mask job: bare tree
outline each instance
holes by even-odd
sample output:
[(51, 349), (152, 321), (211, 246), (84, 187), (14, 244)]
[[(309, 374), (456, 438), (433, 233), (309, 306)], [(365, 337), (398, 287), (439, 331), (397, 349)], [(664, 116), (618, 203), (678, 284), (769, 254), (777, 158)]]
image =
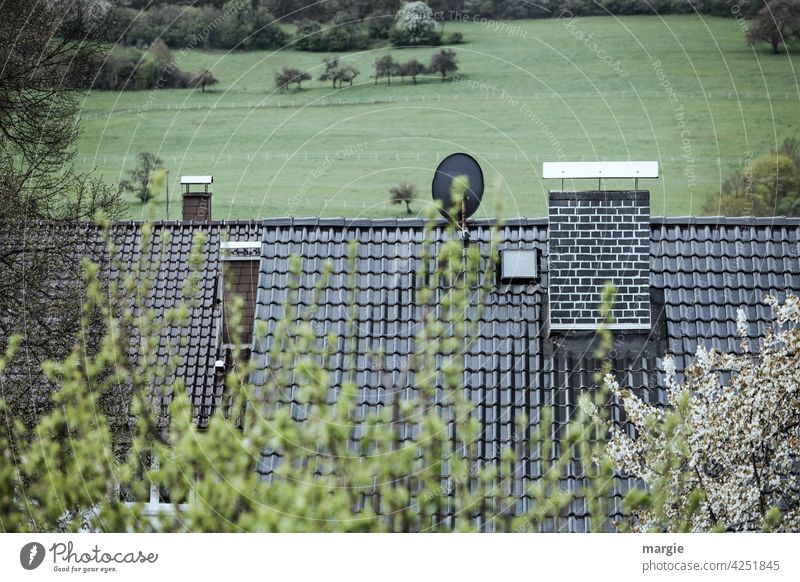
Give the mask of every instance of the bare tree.
[(2, 427), (8, 426), (6, 413), (22, 421), (28, 428), (51, 406), (49, 384), (42, 376), (40, 362), (67, 356), (76, 333), (90, 333), (80, 327), (80, 307), (83, 293), (80, 254), (92, 240), (74, 221), (90, 220), (100, 211), (111, 219), (124, 217), (126, 208), (118, 189), (109, 187), (100, 180), (74, 169), (75, 144), (78, 134), (77, 118), (82, 90), (90, 85), (98, 61), (107, 49), (99, 40), (103, 14), (92, 14), (92, 22), (77, 22), (78, 12), (65, 13), (67, 3), (19, 0), (4, 4), (0, 24), (0, 215), (0, 351), (5, 351), (11, 334), (22, 334), (21, 347), (0, 376), (0, 389), (7, 406), (1, 420)]
[(391, 85), (391, 77), (397, 73), (398, 63), (394, 61), (393, 57), (389, 54), (379, 57), (374, 60), (374, 74), (375, 84), (377, 84), (378, 80), (385, 77), (388, 81), (388, 85)]
[(121, 189), (133, 193), (144, 205), (153, 198), (153, 194), (150, 189), (151, 180), (156, 169), (163, 164), (162, 160), (155, 155), (149, 152), (142, 152), (137, 155), (138, 165), (129, 172), (129, 178), (120, 183)]
[(410, 205), (416, 197), (417, 193), (417, 189), (414, 185), (404, 182), (397, 186), (390, 188), (390, 200), (391, 204), (398, 205), (404, 203), (406, 207), (407, 214), (411, 214)]

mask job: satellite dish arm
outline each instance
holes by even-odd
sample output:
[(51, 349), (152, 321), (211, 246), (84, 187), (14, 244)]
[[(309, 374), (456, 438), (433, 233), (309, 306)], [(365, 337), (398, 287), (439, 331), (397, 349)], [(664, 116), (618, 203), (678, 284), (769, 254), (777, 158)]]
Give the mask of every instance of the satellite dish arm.
[(467, 210), (466, 195), (462, 195), (461, 206), (461, 223), (462, 237), (463, 243), (465, 248), (469, 246), (469, 233), (467, 227)]

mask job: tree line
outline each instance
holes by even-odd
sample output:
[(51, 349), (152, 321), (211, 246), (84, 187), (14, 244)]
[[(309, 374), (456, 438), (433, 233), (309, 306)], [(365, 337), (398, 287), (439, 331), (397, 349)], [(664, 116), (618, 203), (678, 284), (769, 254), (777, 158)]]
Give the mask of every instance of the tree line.
[[(427, 4), (433, 9), (437, 20), (457, 20), (467, 17), (483, 17), (509, 20), (553, 18), (566, 9), (577, 15), (621, 15), (698, 13), (730, 17), (735, 15), (731, 11), (745, 10), (749, 16), (755, 14), (765, 3), (761, 0), (650, 0), (646, 3), (639, 0), (538, 0), (534, 2), (527, 0), (428, 0)], [(358, 19), (396, 13), (403, 4), (403, 0), (332, 0), (314, 3), (303, 0), (264, 0), (263, 7), (276, 17), (291, 22), (310, 20), (326, 22), (334, 18), (337, 13), (348, 12)], [(153, 9), (183, 2), (173, 0), (128, 0), (129, 8), (141, 9), (148, 8)], [(221, 9), (229, 0), (198, 0), (192, 4), (200, 7)]]
[(209, 1), (186, 6), (182, 3), (160, 2), (129, 2), (127, 6), (112, 5), (104, 16), (103, 27), (97, 25), (98, 20), (89, 28), (69, 15), (64, 20), (60, 34), (81, 39), (101, 29), (107, 41), (145, 49), (160, 38), (171, 48), (239, 50), (289, 48), (308, 51), (336, 52), (368, 49), (388, 42), (395, 46), (436, 46), (442, 44), (458, 44), (464, 40), (460, 32), (443, 35), (448, 21), (475, 21), (574, 17), (579, 16), (702, 13), (748, 20), (746, 39), (752, 44), (767, 42), (779, 53), (779, 45), (800, 36), (800, 0), (653, 0), (647, 3), (636, 0), (543, 0), (534, 3), (527, 0), (437, 0), (406, 2), (399, 0), (332, 0), (309, 5), (298, 0), (241, 0)]
[(204, 92), (206, 87), (219, 83), (216, 77), (207, 69), (192, 73), (183, 70), (178, 67), (172, 53), (163, 40), (157, 39), (147, 50), (143, 51), (135, 48), (116, 46), (106, 55), (99, 55), (95, 60), (95, 74), (90, 84), (93, 89), (121, 91), (126, 90), (146, 90), (166, 88), (199, 88)]
[[(403, 80), (408, 77), (417, 85), (417, 78), (423, 74), (438, 75), (443, 82), (448, 75), (458, 70), (456, 51), (449, 49), (440, 49), (432, 55), (428, 66), (413, 58), (405, 62), (398, 62), (389, 54), (376, 58), (373, 63), (373, 77), (376, 85), (380, 79), (387, 79), (387, 85), (391, 85), (391, 79), (399, 77)], [(319, 81), (331, 81), (334, 88), (341, 88), (345, 82), (352, 86), (354, 79), (361, 73), (358, 69), (340, 61), (339, 57), (327, 57), (323, 60), (324, 70), (318, 78)], [(276, 73), (274, 79), (276, 88), (281, 91), (288, 91), (293, 85), (299, 91), (302, 87), (302, 83), (312, 79), (311, 73), (293, 67), (285, 66)]]
[(160, 38), (171, 48), (211, 49), (265, 49), (282, 47), (289, 42), (290, 36), (279, 24), (266, 7), (267, 3), (263, 0), (232, 0), (218, 5), (146, 4), (147, 8), (119, 6), (112, 7), (108, 15), (108, 25), (105, 33), (109, 41), (144, 49)]
[[(301, 51), (334, 52), (365, 49), (389, 39), (397, 46), (418, 45), (438, 45), (444, 40), (454, 43), (461, 42), (462, 36), (457, 32), (446, 39), (436, 30), (432, 10), (423, 2), (406, 3), (417, 7), (424, 6), (428, 14), (423, 24), (426, 34), (412, 35), (402, 25), (402, 15), (406, 7), (399, 2), (378, 2), (368, 11), (357, 3), (323, 2), (318, 10), (305, 10), (292, 5), (268, 0), (229, 0), (228, 2), (189, 6), (172, 4), (148, 4), (141, 9), (130, 6), (119, 6), (111, 8), (108, 14), (109, 25), (106, 33), (108, 40), (130, 46), (145, 48), (160, 39), (173, 48), (242, 50), (290, 47)], [(296, 25), (294, 34), (288, 32), (287, 24)]]

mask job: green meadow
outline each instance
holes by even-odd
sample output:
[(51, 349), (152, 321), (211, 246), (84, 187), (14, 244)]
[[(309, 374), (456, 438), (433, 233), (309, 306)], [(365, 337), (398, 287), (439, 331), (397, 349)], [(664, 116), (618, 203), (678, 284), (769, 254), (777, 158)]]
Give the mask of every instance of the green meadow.
[[(467, 43), (457, 46), (459, 70), (454, 79), (423, 78), (418, 84), (372, 80), (373, 58), (390, 50), (397, 60), (418, 59), (427, 63), (434, 49), (379, 49), (340, 56), (361, 71), (353, 86), (337, 89), (317, 80), (325, 54), (290, 51), (229, 53), (173, 51), (178, 67), (192, 72), (208, 67), (221, 82), (208, 91), (166, 90), (121, 93), (93, 92), (83, 100), (77, 163), (83, 169), (93, 169), (115, 183), (134, 165), (136, 153), (147, 150), (160, 156), (169, 172), (170, 218), (180, 217), (179, 177), (183, 174), (213, 174), (215, 219), (281, 216), (405, 216), (405, 207), (387, 205), (389, 187), (408, 180), (420, 190), (414, 213), (424, 211), (430, 200), (430, 181), (438, 162), (451, 152), (471, 153), (482, 165), (487, 186), (479, 216), (544, 216), (547, 190), (562, 188), (559, 181), (540, 179), (543, 161), (654, 159), (661, 161), (661, 179), (641, 181), (639, 187), (651, 189), (652, 214), (680, 215), (697, 213), (727, 175), (745, 167), (748, 159), (771, 151), (787, 136), (800, 136), (800, 89), (794, 63), (788, 54), (773, 56), (765, 45), (755, 51), (747, 46), (737, 20), (691, 16), (647, 17), (583, 17), (572, 21), (515, 21), (493, 26), (465, 22), (447, 23), (445, 32), (462, 31)], [(299, 92), (275, 93), (273, 76), (284, 64), (310, 71), (315, 78)], [(131, 218), (166, 216), (163, 199), (146, 209), (131, 199)], [(631, 187), (631, 182), (615, 182), (603, 187)], [(574, 184), (580, 188), (597, 187), (597, 181)]]

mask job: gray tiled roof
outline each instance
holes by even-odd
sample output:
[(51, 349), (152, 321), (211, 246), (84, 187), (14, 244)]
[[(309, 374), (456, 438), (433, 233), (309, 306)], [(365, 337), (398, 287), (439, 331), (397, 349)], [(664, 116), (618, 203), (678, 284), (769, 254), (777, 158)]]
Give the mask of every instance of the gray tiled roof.
[[(421, 252), (424, 224), (419, 220), (270, 219), (260, 222), (219, 222), (207, 226), (176, 223), (156, 223), (149, 256), (155, 261), (160, 252), (159, 242), (162, 230), (171, 234), (146, 305), (160, 310), (175, 306), (189, 271), (188, 258), (195, 231), (209, 234), (201, 253), (203, 260), (199, 302), (188, 328), (170, 328), (158, 352), (165, 359), (168, 345), (177, 345), (180, 364), (175, 374), (183, 379), (200, 416), (205, 419), (220, 401), (220, 394), (214, 394), (213, 367), (219, 310), (215, 302), (219, 262), (219, 243), (223, 237), (238, 241), (264, 239), (257, 318), (272, 324), (283, 314), (290, 255), (303, 257), (304, 273), (300, 283), (300, 303), (306, 302), (327, 258), (334, 260), (334, 274), (320, 304), (315, 321), (326, 331), (344, 332), (346, 317), (347, 241), (359, 242), (358, 311), (359, 346), (364, 352), (382, 349), (396, 368), (389, 370), (396, 381), (403, 355), (407, 354), (419, 313), (407, 307), (412, 301), (415, 265)], [(768, 292), (782, 296), (786, 289), (800, 291), (800, 219), (730, 219), (688, 218), (651, 219), (651, 285), (663, 290), (667, 349), (675, 355), (679, 369), (683, 369), (699, 344), (729, 351), (739, 348), (734, 328), (737, 307), (746, 308), (753, 339), (762, 335), (771, 312), (762, 299)], [(501, 244), (537, 248), (543, 257), (541, 284), (533, 288), (510, 284), (494, 289), (474, 351), (467, 355), (468, 384), (501, 390), (558, 386), (566, 381), (585, 388), (591, 385), (591, 369), (572, 353), (555, 350), (551, 360), (542, 361), (545, 320), (544, 304), (547, 284), (547, 221), (540, 219), (508, 220), (500, 232)], [(113, 227), (122, 260), (131, 265), (140, 258), (141, 223), (124, 223)], [(486, 256), (491, 221), (475, 221), (471, 235)], [(361, 361), (360, 384), (374, 386), (376, 373)], [(503, 424), (503, 417), (490, 408), (484, 417)], [(489, 422), (487, 429), (501, 435), (511, 430)], [(656, 360), (640, 364), (642, 370), (653, 370)], [(443, 234), (441, 226), (433, 231), (435, 241), (441, 241)], [(490, 403), (501, 396), (491, 392), (483, 399)], [(567, 408), (557, 415), (563, 423)], [(188, 344), (180, 346), (180, 338), (188, 338)]]
[[(699, 344), (732, 351), (739, 347), (735, 334), (736, 309), (742, 307), (748, 313), (753, 338), (763, 333), (771, 312), (762, 300), (767, 292), (783, 296), (786, 290), (800, 291), (800, 220), (652, 219), (651, 224), (651, 280), (655, 301), (654, 334), (627, 334), (613, 364), (620, 375), (645, 401), (665, 403), (659, 363), (666, 350), (675, 354), (678, 368), (683, 370)], [(332, 332), (343, 339), (347, 333), (348, 241), (359, 242), (356, 266), (358, 356), (356, 378), (361, 406), (358, 421), (385, 403), (387, 384), (414, 380), (401, 374), (422, 314), (414, 303), (415, 273), (420, 265), (424, 227), (421, 220), (358, 220), (287, 219), (264, 221), (264, 240), (256, 317), (267, 324), (267, 336), (255, 344), (256, 383), (264, 382), (270, 369), (266, 354), (271, 343), (270, 331), (284, 312), (290, 255), (302, 257), (298, 309), (306, 309), (326, 258), (334, 262), (333, 274), (313, 317), (319, 336)], [(553, 337), (547, 331), (546, 311), (547, 265), (547, 221), (522, 219), (507, 222), (500, 230), (500, 245), (537, 249), (543, 258), (539, 285), (494, 285), (472, 350), (465, 354), (465, 383), (483, 427), (478, 454), (484, 462), (498, 461), (504, 448), (527, 436), (516, 434), (515, 419), (524, 414), (535, 421), (543, 404), (554, 404), (554, 433), (570, 419), (580, 392), (593, 386), (592, 374), (599, 368), (588, 342), (568, 335)], [(515, 486), (521, 506), (531, 502), (522, 492), (540, 475), (541, 463), (531, 457), (517, 469)], [(585, 530), (588, 511), (584, 499), (575, 499), (561, 522), (551, 524), (551, 529)], [(480, 246), (484, 264), (488, 264), (490, 223), (477, 221), (471, 227), (471, 242)], [(621, 498), (629, 483), (619, 478), (614, 489), (614, 515), (619, 515)], [(344, 355), (330, 362), (334, 383), (343, 381)], [(431, 230), (432, 255), (445, 237), (441, 225)], [(383, 372), (376, 370), (365, 354), (383, 352)], [(278, 460), (268, 454), (259, 468), (267, 477)], [(577, 487), (583, 475), (574, 471), (564, 484)], [(293, 390), (282, 399), (299, 413)], [(620, 411), (614, 407), (611, 414), (620, 421)]]
[(651, 225), (651, 286), (664, 289), (669, 352), (675, 353), (678, 369), (684, 369), (698, 345), (729, 351), (738, 350), (739, 340), (736, 335), (735, 325), (737, 309), (744, 308), (749, 322), (749, 336), (754, 339), (763, 335), (767, 323), (772, 320), (770, 308), (763, 301), (764, 295), (773, 294), (783, 298), (786, 290), (800, 291), (800, 219), (730, 219), (670, 218), (652, 220)]
[[(191, 398), (199, 422), (203, 426), (222, 395), (214, 377), (214, 363), (217, 356), (217, 339), (220, 310), (217, 294), (217, 279), (220, 273), (219, 244), (222, 240), (251, 241), (261, 239), (261, 227), (258, 222), (217, 222), (205, 225), (176, 222), (154, 223), (149, 245), (143, 250), (143, 224), (134, 222), (114, 224), (110, 235), (117, 246), (119, 266), (112, 267), (111, 276), (122, 276), (133, 271), (140, 261), (143, 267), (142, 274), (151, 280), (151, 290), (140, 302), (143, 307), (154, 310), (157, 315), (177, 306), (184, 298), (184, 287), (190, 274), (190, 257), (195, 235), (202, 233), (206, 239), (200, 251), (199, 285), (187, 326), (167, 325), (163, 330), (157, 350), (158, 362), (175, 367), (173, 373), (159, 388), (162, 412), (166, 412), (166, 408), (171, 400), (172, 378), (182, 379)], [(131, 355), (136, 358), (137, 342), (133, 339)]]
[[(205, 225), (157, 222), (147, 257), (158, 257), (161, 233), (170, 234), (160, 265), (152, 274), (154, 285), (144, 304), (159, 311), (177, 304), (189, 272), (189, 256), (195, 232), (209, 234), (201, 253), (200, 294), (188, 327), (168, 326), (159, 347), (159, 359), (166, 359), (169, 346), (175, 346), (180, 363), (174, 376), (184, 380), (201, 426), (222, 402), (221, 387), (214, 377), (213, 362), (221, 356), (217, 340), (220, 312), (217, 294), (220, 240), (263, 240), (256, 317), (266, 324), (267, 336), (256, 343), (257, 383), (264, 380), (269, 368), (265, 354), (275, 322), (282, 317), (291, 255), (302, 258), (299, 298), (300, 308), (310, 306), (311, 292), (327, 259), (334, 261), (334, 271), (313, 317), (319, 333), (331, 331), (339, 337), (346, 335), (348, 312), (348, 241), (358, 241), (357, 282), (358, 385), (362, 416), (381, 405), (387, 395), (366, 354), (383, 350), (385, 368), (392, 382), (398, 383), (421, 315), (414, 298), (424, 230), (422, 220), (282, 219), (253, 222), (218, 222)], [(699, 344), (730, 351), (738, 348), (735, 327), (736, 309), (747, 311), (752, 338), (760, 336), (771, 317), (762, 297), (768, 293), (800, 292), (800, 219), (727, 219), (687, 217), (650, 219), (651, 272), (654, 306), (654, 332), (651, 337), (631, 335), (621, 343), (614, 366), (647, 402), (664, 402), (658, 362), (666, 351), (674, 353), (679, 370), (684, 369)], [(526, 435), (516, 435), (515, 419), (524, 414), (535, 422), (543, 404), (554, 404), (554, 430), (567, 423), (581, 391), (591, 388), (597, 365), (585, 337), (547, 333), (547, 219), (508, 220), (500, 230), (500, 246), (535, 248), (540, 252), (542, 277), (537, 286), (494, 285), (473, 349), (465, 355), (465, 382), (483, 426), (478, 454), (487, 462), (496, 461), (504, 447)], [(112, 269), (110, 277), (125, 274), (142, 255), (142, 224), (119, 223), (111, 231), (119, 247), (122, 271)], [(585, 530), (588, 510), (582, 499), (576, 499), (561, 522), (551, 524), (551, 529)], [(530, 503), (523, 494), (525, 484), (537, 478), (542, 464), (534, 457), (519, 467), (515, 486), (521, 504)], [(470, 235), (487, 262), (491, 221), (473, 221)], [(344, 362), (342, 355), (332, 360), (333, 382), (342, 382)], [(434, 245), (441, 244), (444, 234), (440, 224), (431, 230)], [(97, 241), (88, 236), (87, 254), (99, 256)], [(615, 492), (616, 513), (626, 482), (619, 480)], [(266, 456), (259, 469), (267, 476), (275, 460)], [(582, 476), (574, 470), (568, 481), (578, 485)], [(172, 392), (165, 386), (162, 405), (168, 404)], [(613, 407), (612, 416), (620, 421), (620, 411)]]

